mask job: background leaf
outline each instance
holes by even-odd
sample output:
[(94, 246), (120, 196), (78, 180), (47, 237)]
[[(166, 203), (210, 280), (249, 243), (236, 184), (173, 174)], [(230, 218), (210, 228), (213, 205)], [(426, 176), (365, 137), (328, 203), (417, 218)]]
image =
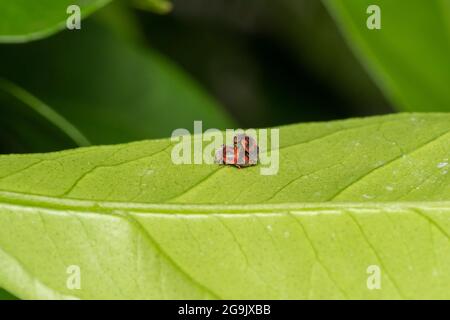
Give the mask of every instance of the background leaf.
[(8, 292), (0, 288), (0, 300), (17, 300), (17, 298), (16, 297), (12, 295)]
[(10, 43), (19, 42), (25, 42), (46, 37), (63, 29), (66, 25), (66, 21), (69, 16), (66, 11), (70, 5), (77, 5), (80, 7), (82, 16), (85, 17), (111, 1), (112, 0), (42, 0), (38, 1), (20, 0), (9, 1), (3, 0), (0, 4), (1, 19), (0, 20), (0, 42)]
[(8, 81), (0, 78), (0, 108), (2, 116), (0, 119), (0, 133), (3, 138), (0, 142), (0, 152), (32, 152), (55, 151), (62, 148), (67, 148), (81, 146), (87, 146), (91, 144), (82, 133), (69, 122), (44, 103), (23, 89)]
[(133, 5), (137, 8), (138, 8), (142, 10), (146, 10), (158, 13), (165, 13), (169, 12), (172, 8), (172, 6), (171, 2), (164, 0), (132, 0)]
[(107, 28), (104, 23), (92, 21), (84, 21), (85, 32), (67, 32), (36, 43), (0, 47), (1, 75), (18, 84), (47, 104), (69, 121), (93, 144), (117, 143), (150, 138), (169, 136), (174, 129), (181, 127), (191, 127), (194, 120), (203, 120), (205, 126), (221, 128), (231, 127), (233, 123), (223, 110), (200, 88), (180, 70), (158, 54), (131, 42)]
[[(245, 169), (212, 165), (174, 165), (171, 160), (171, 142), (165, 139), (114, 146), (93, 147), (48, 154), (1, 156), (0, 161), (0, 285), (22, 298), (222, 298), (226, 299), (253, 298), (287, 299), (292, 298), (449, 298), (450, 264), (449, 187), (450, 116), (443, 114), (403, 114), (389, 116), (282, 127), (280, 131), (280, 170), (277, 176), (260, 176), (261, 165)], [(66, 270), (69, 265), (79, 265), (82, 273), (82, 290), (70, 290), (66, 287), (67, 275)], [(382, 290), (367, 290), (367, 269), (370, 265), (379, 265), (382, 275)]]
[[(418, 111), (450, 111), (450, 92), (447, 87), (450, 82), (450, 7), (450, 2), (446, 0), (423, 1), (419, 0), (399, 0), (395, 1), (381, 0), (370, 1), (366, 0), (324, 0), (348, 39), (350, 44), (362, 62), (385, 93), (399, 110)], [(382, 30), (369, 30), (366, 26), (366, 20), (369, 16), (366, 12), (369, 5), (378, 5), (381, 9)]]

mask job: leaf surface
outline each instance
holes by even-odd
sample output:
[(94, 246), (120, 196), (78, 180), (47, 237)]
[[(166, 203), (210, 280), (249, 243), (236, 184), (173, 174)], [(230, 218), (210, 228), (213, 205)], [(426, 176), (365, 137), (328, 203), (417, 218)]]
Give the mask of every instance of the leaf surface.
[[(358, 57), (384, 92), (399, 110), (408, 111), (450, 111), (450, 94), (448, 87), (450, 80), (450, 2), (446, 0), (434, 0), (430, 1), (414, 0), (400, 0), (396, 1), (382, 0), (345, 0), (324, 0)], [(370, 15), (365, 12), (370, 5), (378, 5), (381, 11), (381, 30), (369, 30), (365, 24)]]
[[(271, 299), (344, 298), (450, 298), (450, 198), (450, 175), (448, 169), (450, 146), (450, 116), (445, 114), (401, 114), (386, 116), (280, 127), (280, 167), (277, 175), (265, 176), (259, 174), (260, 166), (243, 169), (210, 165), (174, 165), (171, 160), (172, 142), (164, 139), (113, 146), (90, 147), (46, 154), (0, 156), (0, 286), (21, 298), (138, 298), (155, 299), (178, 298)], [(67, 268), (72, 265), (79, 266), (81, 271), (81, 290), (70, 290), (66, 285), (68, 279)], [(381, 269), (381, 290), (368, 290), (368, 267), (375, 265)]]
[(0, 3), (0, 42), (9, 43), (15, 43), (26, 42), (46, 37), (59, 31), (66, 27), (66, 19), (70, 16), (67, 12), (68, 7), (72, 5), (79, 5), (82, 17), (86, 17), (112, 0), (41, 0), (37, 1), (21, 0), (7, 1), (9, 0), (2, 0)]

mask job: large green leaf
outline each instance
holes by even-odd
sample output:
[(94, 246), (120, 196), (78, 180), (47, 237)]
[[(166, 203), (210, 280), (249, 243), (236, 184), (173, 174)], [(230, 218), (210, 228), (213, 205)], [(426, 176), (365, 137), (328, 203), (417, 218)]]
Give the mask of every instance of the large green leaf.
[[(214, 165), (174, 165), (171, 160), (172, 143), (168, 140), (154, 140), (114, 146), (91, 147), (50, 154), (1, 156), (0, 162), (0, 286), (21, 298), (275, 298), (450, 298), (450, 180), (449, 167), (450, 137), (450, 114), (401, 114), (388, 116), (289, 126), (280, 128), (280, 167), (277, 175), (265, 176), (259, 174), (261, 165), (244, 169)], [(80, 266), (81, 274), (81, 290), (68, 290), (66, 269), (72, 265)], [(381, 290), (369, 290), (367, 286), (367, 268), (376, 264), (381, 270)]]
[(178, 68), (153, 51), (132, 43), (108, 28), (102, 22), (85, 21), (83, 32), (65, 32), (39, 42), (17, 45), (4, 45), (0, 47), (0, 75), (16, 83), (47, 104), (72, 124), (93, 144), (104, 144), (126, 142), (143, 139), (169, 136), (175, 128), (191, 126), (194, 120), (203, 120), (205, 126), (223, 128), (231, 126), (232, 122), (222, 109), (190, 78)]
[[(448, 88), (450, 81), (450, 0), (433, 0), (429, 1), (417, 0), (324, 0), (332, 13), (343, 30), (355, 52), (386, 94), (400, 110), (417, 111), (450, 111), (450, 92)], [(365, 12), (370, 5), (378, 5), (381, 10), (381, 30), (369, 30), (366, 25), (366, 19), (370, 16)]]
[(66, 27), (66, 21), (69, 16), (66, 9), (71, 5), (78, 5), (81, 10), (81, 15), (85, 17), (111, 1), (112, 0), (41, 0), (37, 1), (23, 0), (0, 0), (0, 42), (12, 43), (15, 42), (25, 42), (42, 38), (50, 35)]

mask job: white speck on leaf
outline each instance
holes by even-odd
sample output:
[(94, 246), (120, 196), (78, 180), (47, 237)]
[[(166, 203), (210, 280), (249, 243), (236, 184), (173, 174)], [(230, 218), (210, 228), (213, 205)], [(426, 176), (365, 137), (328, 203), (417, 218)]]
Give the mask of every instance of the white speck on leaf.
[(437, 168), (441, 168), (440, 169), (445, 167), (448, 166), (448, 162), (441, 162), (437, 164)]
[(373, 195), (363, 194), (362, 197), (366, 199), (372, 199), (375, 197)]
[(392, 191), (395, 189), (391, 186), (389, 185), (385, 187), (386, 190), (391, 192)]
[(144, 176), (148, 176), (153, 174), (154, 172), (154, 170), (152, 169), (148, 169), (144, 170), (144, 171), (142, 175)]
[(270, 225), (268, 225), (266, 226), (267, 230), (271, 232), (272, 230), (272, 226)]

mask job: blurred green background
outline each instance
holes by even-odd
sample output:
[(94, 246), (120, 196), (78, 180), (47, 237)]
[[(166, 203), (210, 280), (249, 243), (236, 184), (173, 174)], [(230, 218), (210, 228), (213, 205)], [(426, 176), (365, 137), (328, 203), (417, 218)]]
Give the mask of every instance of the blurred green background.
[(47, 38), (27, 43), (13, 44), (9, 43), (0, 45), (1, 75), (4, 81), (0, 83), (1, 132), (0, 149), (1, 153), (22, 152), (38, 152), (64, 149), (81, 145), (115, 143), (170, 136), (172, 130), (183, 126), (191, 130), (193, 120), (204, 120), (204, 127), (261, 127), (316, 120), (325, 120), (391, 112), (391, 107), (351, 52), (323, 4), (318, 1), (278, 1), (250, 0), (244, 1), (194, 0), (190, 1), (173, 1), (173, 9), (167, 15), (137, 8), (130, 2), (113, 2), (82, 22), (82, 30), (73, 31), (65, 30)]
[[(192, 130), (193, 120), (204, 120), (204, 128), (263, 127), (310, 121), (321, 121), (402, 111), (450, 111), (450, 105), (450, 5), (448, 0), (373, 0), (276, 0), (176, 0), (169, 2), (162, 0), (66, 0), (58, 2), (47, 0), (37, 6), (25, 0), (0, 4), (0, 127), (0, 153), (53, 151), (80, 146), (117, 143), (170, 136), (174, 129), (182, 127)], [(81, 30), (65, 30), (66, 6), (70, 3), (78, 4), (84, 14)], [(371, 3), (381, 7), (382, 30), (369, 30), (366, 26), (367, 8)]]

